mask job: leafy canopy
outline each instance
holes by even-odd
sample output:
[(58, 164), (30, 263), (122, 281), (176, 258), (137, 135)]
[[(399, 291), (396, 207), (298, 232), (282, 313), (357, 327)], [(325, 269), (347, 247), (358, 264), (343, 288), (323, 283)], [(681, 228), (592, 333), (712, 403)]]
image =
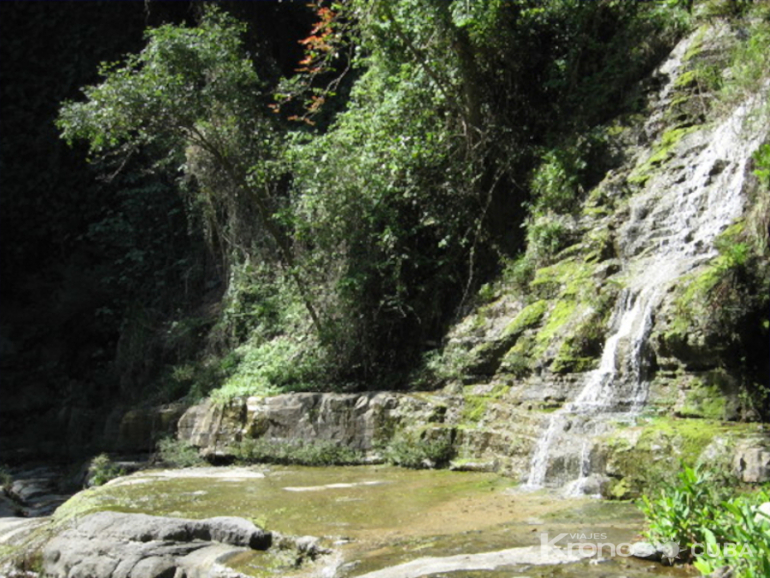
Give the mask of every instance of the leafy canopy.
[(103, 83), (84, 88), (86, 102), (68, 102), (63, 105), (57, 124), (66, 142), (82, 139), (88, 141), (91, 154), (103, 154), (122, 145), (131, 148), (163, 139), (173, 150), (180, 145), (194, 143), (208, 150), (222, 143), (223, 134), (251, 112), (260, 83), (251, 61), (243, 55), (241, 36), (246, 27), (218, 9), (208, 7), (199, 27), (191, 28), (166, 25), (146, 31), (147, 46), (141, 53), (127, 57), (124, 64), (101, 64), (100, 73), (104, 78)]

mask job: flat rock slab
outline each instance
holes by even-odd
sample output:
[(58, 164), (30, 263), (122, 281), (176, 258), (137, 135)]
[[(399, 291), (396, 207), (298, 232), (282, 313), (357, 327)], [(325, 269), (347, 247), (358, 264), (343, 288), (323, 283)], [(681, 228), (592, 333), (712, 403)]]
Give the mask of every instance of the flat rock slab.
[(51, 540), (43, 550), (44, 576), (52, 578), (188, 578), (208, 575), (208, 571), (228, 556), (247, 549), (265, 550), (271, 546), (272, 535), (243, 518), (233, 517), (220, 517), (198, 520), (109, 512), (99, 512), (79, 519), (74, 525)]
[(160, 479), (206, 478), (222, 481), (241, 482), (247, 480), (261, 479), (265, 478), (265, 473), (251, 468), (237, 467), (196, 467), (192, 468), (144, 471), (128, 476), (119, 477), (106, 484), (110, 486), (132, 485), (155, 482)]
[(567, 551), (550, 546), (531, 546), (484, 553), (441, 557), (422, 558), (406, 563), (362, 575), (357, 578), (418, 578), (424, 576), (450, 572), (463, 571), (494, 570), (502, 567), (516, 565), (549, 565), (569, 563), (576, 563), (589, 556)]

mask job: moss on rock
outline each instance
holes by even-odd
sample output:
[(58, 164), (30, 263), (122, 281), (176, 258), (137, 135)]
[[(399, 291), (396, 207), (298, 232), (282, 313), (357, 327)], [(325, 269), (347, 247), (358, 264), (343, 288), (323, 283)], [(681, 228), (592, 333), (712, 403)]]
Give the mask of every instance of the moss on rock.
[(604, 491), (605, 497), (616, 499), (628, 499), (637, 497), (643, 492), (671, 481), (681, 465), (694, 466), (707, 448), (717, 436), (732, 439), (747, 434), (755, 429), (756, 425), (701, 419), (680, 419), (672, 417), (650, 418), (642, 425), (617, 429), (602, 442), (607, 456), (606, 470), (612, 479)]

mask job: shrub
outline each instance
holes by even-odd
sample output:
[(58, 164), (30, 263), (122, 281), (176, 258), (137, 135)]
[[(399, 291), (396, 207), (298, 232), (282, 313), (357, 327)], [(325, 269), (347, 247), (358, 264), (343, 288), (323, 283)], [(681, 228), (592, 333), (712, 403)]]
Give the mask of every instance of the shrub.
[[(770, 495), (766, 492), (760, 492), (754, 496), (738, 497), (722, 504), (723, 510), (715, 531), (704, 529), (705, 546), (693, 565), (704, 574), (710, 574), (720, 568), (731, 566), (734, 575), (746, 578), (764, 578), (770, 575), (770, 516), (758, 511), (757, 505), (770, 501)], [(735, 556), (732, 552), (726, 545), (735, 545)]]
[(315, 466), (350, 465), (363, 463), (364, 457), (361, 452), (335, 442), (322, 440), (309, 442), (300, 440), (280, 440), (260, 438), (243, 440), (236, 447), (234, 452), (238, 460), (247, 463), (293, 464)]
[(236, 397), (259, 395), (273, 395), (287, 391), (304, 391), (324, 388), (317, 378), (323, 373), (325, 360), (321, 351), (316, 342), (309, 340), (303, 342), (287, 336), (283, 336), (257, 344), (250, 342), (236, 348), (237, 361), (221, 388), (213, 392), (211, 396), (217, 403), (224, 403)]
[(183, 468), (192, 467), (200, 465), (205, 462), (200, 456), (196, 447), (184, 441), (175, 439), (171, 437), (167, 437), (160, 440), (157, 447), (158, 452), (157, 457), (161, 462), (172, 467)]
[(757, 511), (757, 505), (770, 501), (767, 491), (738, 496), (728, 478), (706, 471), (702, 468), (693, 469), (685, 467), (678, 477), (678, 482), (665, 487), (654, 500), (644, 496), (640, 506), (647, 519), (648, 529), (645, 536), (656, 544), (674, 543), (679, 544), (681, 561), (692, 562), (702, 573), (707, 574), (725, 566), (731, 567), (734, 577), (757, 578), (770, 576), (770, 534), (767, 530), (770, 518)]
[(121, 468), (112, 462), (111, 458), (106, 453), (102, 453), (94, 458), (89, 465), (87, 483), (88, 486), (100, 486), (115, 478), (125, 475), (125, 471)]
[(559, 252), (574, 243), (577, 237), (573, 221), (570, 217), (551, 213), (537, 216), (530, 220), (527, 225), (527, 236), (528, 254), (533, 256), (535, 262), (542, 265), (550, 263)]
[(416, 434), (401, 433), (394, 437), (384, 448), (383, 455), (388, 463), (408, 468), (420, 469), (446, 466), (454, 456), (454, 449), (448, 435), (438, 436), (432, 439), (427, 439)]

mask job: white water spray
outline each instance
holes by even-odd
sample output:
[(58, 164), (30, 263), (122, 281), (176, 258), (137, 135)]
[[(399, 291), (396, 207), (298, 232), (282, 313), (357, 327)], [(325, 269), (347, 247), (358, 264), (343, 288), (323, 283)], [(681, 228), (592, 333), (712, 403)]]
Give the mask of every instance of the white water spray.
[[(564, 483), (551, 474), (554, 449), (559, 447), (564, 461), (564, 446), (576, 450), (575, 441), (580, 441), (580, 456), (577, 465), (576, 480), (567, 487), (572, 492), (583, 492), (584, 481), (591, 475), (591, 438), (608, 430), (610, 421), (632, 421), (645, 406), (649, 391), (649, 381), (645, 371), (646, 345), (654, 324), (654, 314), (668, 288), (689, 271), (715, 256), (714, 239), (744, 212), (744, 193), (748, 159), (767, 134), (767, 129), (750, 120), (757, 102), (750, 102), (738, 108), (721, 123), (689, 135), (680, 148), (682, 166), (662, 169), (630, 203), (631, 219), (619, 233), (628, 285), (621, 294), (610, 322), (610, 335), (605, 343), (598, 368), (588, 373), (578, 395), (550, 416), (534, 450), (526, 487), (532, 489)], [(661, 69), (671, 73), (679, 69), (686, 44), (682, 44)], [(670, 90), (676, 78), (672, 75), (662, 94)]]

